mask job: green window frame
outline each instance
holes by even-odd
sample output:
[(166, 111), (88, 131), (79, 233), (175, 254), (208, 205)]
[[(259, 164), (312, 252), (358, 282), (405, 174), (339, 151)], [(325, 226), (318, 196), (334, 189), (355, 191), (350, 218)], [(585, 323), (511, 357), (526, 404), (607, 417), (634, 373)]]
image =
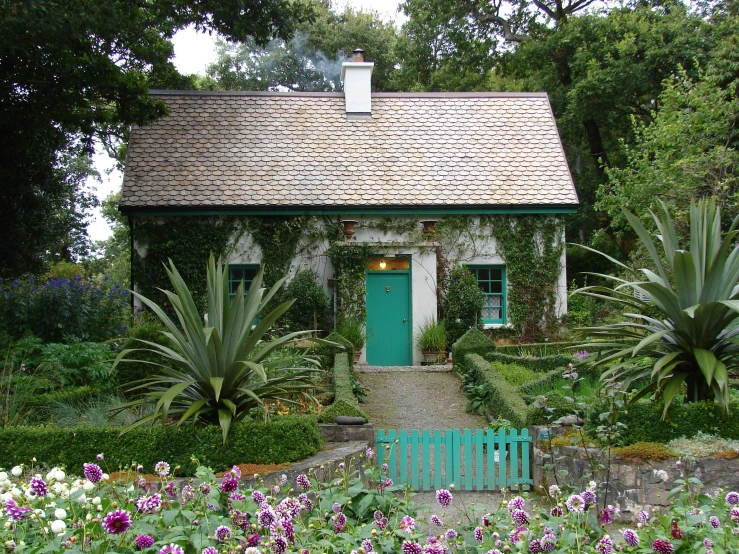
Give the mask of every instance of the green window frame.
[(504, 265), (470, 265), (468, 268), (477, 281), (480, 288), (485, 295), (485, 300), (482, 312), (482, 320), (483, 324), (506, 324), (506, 270)]
[(235, 297), (239, 286), (243, 281), (244, 285), (244, 297), (248, 292), (249, 288), (259, 269), (259, 265), (255, 264), (229, 264), (228, 268), (229, 272), (229, 296), (232, 302)]

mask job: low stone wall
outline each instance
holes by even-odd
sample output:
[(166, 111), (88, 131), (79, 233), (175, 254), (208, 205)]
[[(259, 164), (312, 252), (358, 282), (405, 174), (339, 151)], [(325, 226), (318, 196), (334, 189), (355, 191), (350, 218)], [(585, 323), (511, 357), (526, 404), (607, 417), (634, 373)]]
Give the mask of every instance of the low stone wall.
[(319, 424), (318, 427), (324, 442), (331, 443), (340, 442), (363, 441), (369, 446), (374, 445), (374, 428), (372, 424), (368, 423), (361, 425), (339, 425), (333, 424)]
[[(695, 477), (703, 483), (707, 492), (713, 493), (719, 489), (739, 490), (739, 459), (702, 458), (689, 465), (685, 463), (677, 464), (678, 458), (671, 458), (661, 462), (655, 461), (632, 462), (623, 460), (615, 456), (611, 460), (608, 493), (609, 502), (620, 509), (619, 519), (631, 521), (639, 511), (657, 507), (667, 506), (669, 491), (675, 487), (674, 480), (690, 477)], [(583, 447), (560, 447), (555, 470), (567, 469), (568, 475), (559, 479), (582, 487), (587, 476), (593, 472), (590, 457), (595, 465), (601, 464), (606, 465), (606, 456), (597, 449), (588, 449), (587, 455)], [(534, 443), (533, 468), (534, 487), (553, 485), (553, 476), (544, 472), (543, 466), (552, 462), (544, 457), (545, 453), (540, 447), (546, 443), (541, 434), (544, 428), (533, 428)], [(604, 470), (600, 470), (594, 479), (599, 482), (605, 480)], [(605, 491), (600, 485), (597, 492), (601, 498)], [(558, 428), (551, 428), (557, 434)]]

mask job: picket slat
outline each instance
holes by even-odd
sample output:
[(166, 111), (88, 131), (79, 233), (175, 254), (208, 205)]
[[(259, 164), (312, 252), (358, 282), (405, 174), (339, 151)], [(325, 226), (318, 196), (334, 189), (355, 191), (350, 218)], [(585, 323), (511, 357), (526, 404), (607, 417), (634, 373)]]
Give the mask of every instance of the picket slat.
[(390, 442), (390, 449), (388, 459), (388, 472), (389, 476), (393, 481), (397, 481), (397, 459), (398, 455), (397, 448), (397, 444), (395, 443), (396, 437), (396, 431), (391, 429), (387, 433), (387, 438)]
[(477, 429), (474, 436), (475, 452), (475, 463), (476, 467), (475, 476), (475, 490), (484, 490), (484, 478), (485, 474), (483, 460), (483, 453), (484, 435), (482, 429)]
[(464, 432), (462, 441), (464, 446), (464, 490), (473, 490), (473, 469), (472, 446), (472, 433), (470, 429), (465, 429)]
[(442, 432), (438, 429), (434, 431), (434, 489), (438, 490), (438, 489), (442, 488)]
[(419, 482), (419, 454), (418, 450), (419, 442), (418, 430), (413, 429), (411, 432), (410, 440), (411, 458), (411, 486), (414, 490), (418, 490)]
[(430, 448), (431, 438), (429, 430), (422, 430), (422, 441), (423, 459), (422, 466), (423, 470), (422, 479), (422, 484), (423, 490), (427, 491), (430, 490), (430, 470), (431, 466), (430, 459)]

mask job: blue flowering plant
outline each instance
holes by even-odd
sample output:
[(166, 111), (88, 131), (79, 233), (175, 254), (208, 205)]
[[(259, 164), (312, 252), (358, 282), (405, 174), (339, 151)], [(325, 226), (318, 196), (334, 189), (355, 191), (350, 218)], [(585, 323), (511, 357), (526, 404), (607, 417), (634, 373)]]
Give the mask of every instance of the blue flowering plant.
[(105, 341), (125, 334), (130, 315), (130, 296), (128, 291), (107, 281), (99, 282), (88, 280), (78, 275), (73, 278), (48, 279), (6, 280), (0, 279), (0, 332), (14, 341), (30, 333), (49, 343), (84, 341)]

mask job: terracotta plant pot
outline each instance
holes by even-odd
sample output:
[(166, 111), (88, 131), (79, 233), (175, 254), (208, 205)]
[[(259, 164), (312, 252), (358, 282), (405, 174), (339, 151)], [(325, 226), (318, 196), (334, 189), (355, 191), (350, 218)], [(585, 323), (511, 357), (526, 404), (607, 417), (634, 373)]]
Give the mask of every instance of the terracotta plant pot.
[(446, 357), (446, 351), (423, 351), (424, 360), (422, 361), (426, 364), (436, 364), (445, 359)]
[(355, 351), (353, 356), (353, 360), (355, 364), (358, 363), (361, 356), (362, 351), (360, 350), (356, 350), (358, 351)]

